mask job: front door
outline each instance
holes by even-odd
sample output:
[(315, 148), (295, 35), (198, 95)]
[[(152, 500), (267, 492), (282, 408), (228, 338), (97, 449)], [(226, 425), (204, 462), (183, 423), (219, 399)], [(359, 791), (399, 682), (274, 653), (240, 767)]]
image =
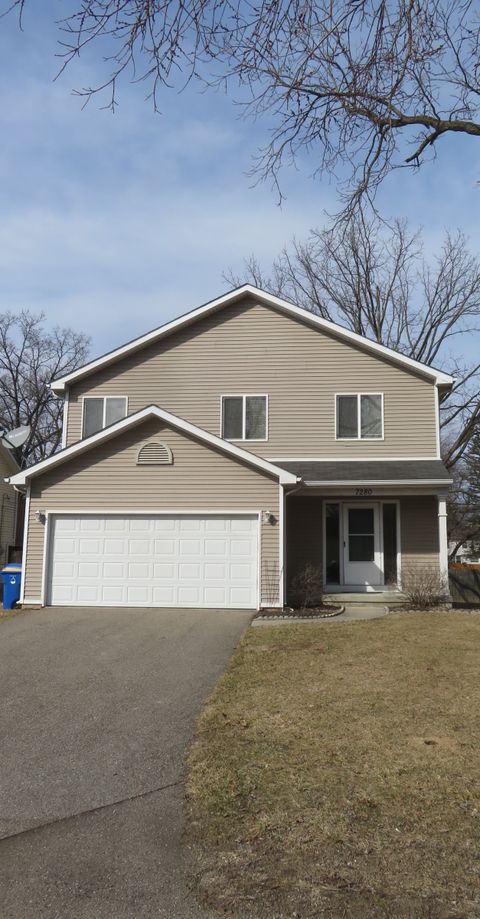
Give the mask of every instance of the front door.
[(383, 584), (382, 556), (380, 550), (379, 513), (379, 504), (369, 504), (357, 503), (344, 505), (344, 581), (346, 585), (370, 586), (374, 587)]

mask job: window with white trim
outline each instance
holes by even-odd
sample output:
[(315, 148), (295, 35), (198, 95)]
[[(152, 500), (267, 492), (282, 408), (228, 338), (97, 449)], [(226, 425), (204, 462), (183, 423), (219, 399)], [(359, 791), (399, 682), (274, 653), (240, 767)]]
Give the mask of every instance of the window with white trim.
[(383, 421), (383, 394), (379, 393), (336, 394), (336, 438), (347, 440), (370, 440), (383, 439), (384, 426)]
[(83, 403), (83, 438), (88, 437), (126, 417), (127, 411), (127, 397), (118, 397), (85, 397)]
[(267, 395), (230, 395), (222, 397), (222, 438), (232, 441), (246, 440), (251, 441), (260, 440), (267, 441)]

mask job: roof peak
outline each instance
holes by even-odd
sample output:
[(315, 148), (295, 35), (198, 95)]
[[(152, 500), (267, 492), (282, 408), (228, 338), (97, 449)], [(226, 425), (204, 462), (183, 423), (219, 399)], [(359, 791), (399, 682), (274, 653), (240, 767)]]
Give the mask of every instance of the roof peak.
[(437, 370), (329, 320), (324, 319), (289, 301), (249, 284), (244, 284), (210, 301), (91, 361), (69, 374), (55, 380), (50, 384), (53, 391), (61, 395), (72, 383), (89, 375), (98, 369), (115, 362), (127, 354), (141, 349), (158, 340), (211, 314), (239, 300), (246, 295), (254, 296), (264, 305), (272, 307), (296, 318), (315, 328), (322, 330), (391, 361), (407, 367), (412, 371), (434, 380), (437, 385), (449, 387), (455, 382), (450, 375)]

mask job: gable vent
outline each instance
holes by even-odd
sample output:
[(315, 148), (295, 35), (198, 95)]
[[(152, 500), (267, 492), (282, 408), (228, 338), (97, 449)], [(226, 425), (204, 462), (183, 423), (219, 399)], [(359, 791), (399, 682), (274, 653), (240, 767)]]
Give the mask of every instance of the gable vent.
[(141, 447), (138, 453), (137, 460), (137, 465), (158, 465), (173, 464), (173, 457), (172, 452), (166, 444), (155, 442), (150, 442)]

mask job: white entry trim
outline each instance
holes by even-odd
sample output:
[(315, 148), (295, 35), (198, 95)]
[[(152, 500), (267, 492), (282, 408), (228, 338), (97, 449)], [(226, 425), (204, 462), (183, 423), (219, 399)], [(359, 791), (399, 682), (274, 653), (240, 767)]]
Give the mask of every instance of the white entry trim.
[(48, 510), (45, 515), (45, 527), (43, 547), (41, 590), (41, 600), (27, 601), (31, 603), (40, 602), (42, 606), (46, 606), (48, 593), (48, 580), (50, 561), (52, 524), (55, 519), (61, 516), (92, 516), (96, 517), (115, 516), (140, 516), (149, 517), (172, 516), (203, 516), (255, 517), (257, 521), (257, 555), (258, 559), (256, 583), (256, 606), (257, 612), (261, 607), (261, 592), (262, 588), (261, 575), (262, 535), (262, 511), (256, 510), (210, 510), (196, 509), (183, 510), (161, 508), (161, 510), (150, 509), (141, 511), (101, 509), (89, 510), (72, 510), (63, 508), (56, 510)]
[[(357, 502), (344, 498), (333, 497), (329, 499), (326, 495), (322, 503), (322, 561), (325, 590), (341, 590), (351, 589), (350, 585), (345, 585), (344, 566), (344, 549), (343, 545), (344, 539), (344, 506)], [(330, 585), (326, 582), (326, 504), (335, 504), (339, 506), (339, 549), (340, 571), (340, 584)], [(401, 551), (401, 500), (384, 496), (373, 500), (380, 506), (379, 525), (380, 547), (382, 567), (384, 579), (384, 545), (383, 522), (383, 504), (395, 504), (396, 508), (397, 578), (397, 589), (401, 589), (402, 560)], [(384, 583), (377, 590), (384, 588)], [(364, 503), (369, 504), (368, 500)]]

